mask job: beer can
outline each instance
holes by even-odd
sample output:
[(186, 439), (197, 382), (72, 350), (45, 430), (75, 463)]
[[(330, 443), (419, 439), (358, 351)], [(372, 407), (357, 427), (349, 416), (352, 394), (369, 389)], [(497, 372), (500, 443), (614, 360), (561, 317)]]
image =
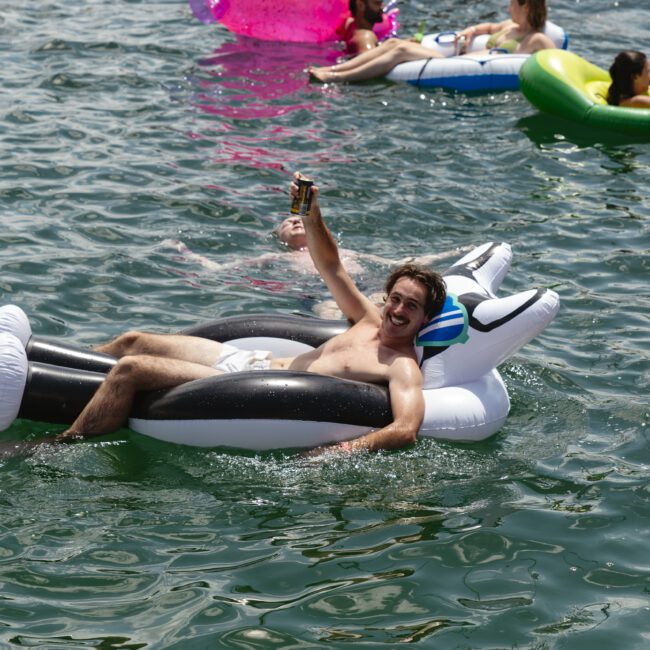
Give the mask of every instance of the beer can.
[(310, 210), (312, 194), (311, 189), (313, 185), (313, 181), (305, 178), (301, 178), (296, 181), (298, 188), (298, 194), (292, 199), (291, 212), (293, 214), (306, 215)]

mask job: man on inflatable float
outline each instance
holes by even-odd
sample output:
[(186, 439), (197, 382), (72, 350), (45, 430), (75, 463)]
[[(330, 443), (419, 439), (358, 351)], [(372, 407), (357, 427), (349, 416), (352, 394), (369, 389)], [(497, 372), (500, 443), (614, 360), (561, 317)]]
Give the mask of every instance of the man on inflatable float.
[[(137, 393), (172, 388), (192, 381), (226, 373), (259, 370), (303, 371), (347, 379), (388, 385), (393, 421), (377, 430), (337, 445), (340, 450), (361, 449), (373, 450), (398, 448), (414, 442), (424, 417), (423, 381), (414, 347), (415, 338), (420, 330), (443, 305), (447, 296), (442, 276), (426, 268), (408, 264), (397, 267), (388, 278), (386, 285), (387, 298), (383, 311), (361, 293), (341, 264), (337, 246), (322, 218), (318, 200), (318, 188), (313, 186), (311, 210), (303, 217), (309, 251), (316, 267), (342, 312), (352, 324), (348, 330), (335, 336), (315, 349), (292, 357), (274, 358), (271, 352), (239, 350), (231, 345), (193, 336), (129, 332), (96, 349), (118, 359), (84, 409), (68, 429), (54, 438), (55, 443), (110, 433), (127, 423)], [(290, 188), (294, 197), (298, 186), (294, 183)]]
[[(341, 263), (338, 251), (316, 205), (306, 217), (309, 251), (350, 321), (324, 320), (284, 314), (248, 314), (222, 318), (190, 327), (177, 336), (129, 333), (94, 351), (33, 335), (27, 314), (16, 305), (0, 306), (0, 432), (17, 418), (72, 426), (62, 435), (17, 443), (7, 441), (0, 449), (1, 455), (27, 452), (43, 442), (59, 442), (108, 432), (124, 424), (136, 432), (176, 444), (256, 450), (288, 448), (378, 449), (406, 445), (417, 436), (469, 442), (484, 440), (501, 429), (511, 408), (506, 385), (496, 368), (551, 323), (559, 308), (559, 295), (548, 288), (529, 289), (501, 297), (495, 295), (511, 266), (512, 252), (508, 243), (487, 242), (474, 248), (442, 273), (447, 295), (441, 310), (427, 306), (430, 279), (436, 295), (437, 276), (407, 266), (408, 274), (392, 274), (387, 285), (388, 303), (383, 314), (359, 293)], [(435, 316), (418, 331), (426, 312), (436, 310)]]

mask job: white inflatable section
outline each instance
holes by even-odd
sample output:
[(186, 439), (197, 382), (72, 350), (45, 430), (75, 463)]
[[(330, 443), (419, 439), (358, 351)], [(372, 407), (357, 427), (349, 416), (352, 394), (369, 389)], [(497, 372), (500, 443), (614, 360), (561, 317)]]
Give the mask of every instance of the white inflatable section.
[(461, 441), (477, 441), (487, 438), (500, 429), (506, 421), (510, 406), (510, 402), (505, 384), (497, 370), (493, 369), (478, 379), (463, 385), (424, 390), (425, 414), (419, 435), (429, 437)]
[[(540, 333), (555, 316), (559, 308), (559, 297), (555, 292), (547, 290), (534, 304), (487, 332), (477, 330), (470, 326), (469, 331), (469, 340), (465, 343), (457, 343), (422, 364), (422, 370), (425, 388), (437, 388), (463, 384), (478, 378), (503, 362), (526, 343)], [(479, 304), (474, 313), (474, 317), (485, 326), (494, 323), (525, 306), (527, 302), (536, 296), (538, 290), (530, 290), (511, 296), (486, 300)], [(450, 291), (454, 290), (454, 278), (450, 278), (447, 282)]]
[(7, 428), (14, 420), (18, 414), (23, 396), (27, 376), (28, 364), (23, 342), (11, 333), (5, 332), (0, 332), (0, 430)]
[[(522, 65), (530, 55), (524, 54), (491, 53), (486, 49), (490, 35), (480, 35), (471, 42), (464, 56), (457, 56), (456, 46), (454, 40), (456, 33), (452, 31), (425, 35), (421, 44), (439, 54), (442, 58), (423, 59), (405, 62), (394, 67), (387, 75), (388, 80), (399, 82), (408, 82), (423, 86), (440, 86), (462, 91), (505, 90), (519, 88), (518, 76)], [(568, 44), (568, 37), (563, 29), (550, 21), (546, 22), (544, 33), (554, 42), (557, 48), (566, 49)]]
[(465, 278), (461, 276), (454, 276), (454, 290), (457, 295), (473, 292), (483, 292), (493, 298), (511, 267), (512, 253), (511, 246), (505, 242), (499, 244), (496, 253), (492, 253), (486, 261), (479, 261), (484, 254), (494, 245), (491, 241), (471, 250), (451, 267), (450, 272), (456, 267), (467, 267), (476, 266), (472, 273), (472, 278)]
[(128, 426), (135, 431), (163, 441), (200, 447), (233, 447), (255, 451), (286, 448), (312, 448), (331, 443), (340, 442), (358, 437), (368, 432), (367, 427), (339, 423), (293, 420), (264, 419), (198, 420), (187, 421), (167, 420), (150, 420), (131, 418)]
[(18, 306), (12, 304), (0, 306), (0, 332), (10, 333), (19, 339), (24, 347), (29, 340), (32, 334), (31, 326), (25, 312)]
[(313, 350), (313, 346), (311, 346), (302, 342), (273, 337), (255, 337), (253, 338), (242, 338), (225, 341), (227, 343), (235, 346), (243, 350), (263, 350), (272, 352), (274, 357), (280, 358), (282, 357), (295, 356)]

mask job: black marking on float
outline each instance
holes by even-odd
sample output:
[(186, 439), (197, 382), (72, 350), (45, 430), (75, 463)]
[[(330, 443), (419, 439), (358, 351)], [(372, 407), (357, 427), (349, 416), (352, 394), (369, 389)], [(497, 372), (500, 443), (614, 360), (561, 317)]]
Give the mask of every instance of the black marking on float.
[(117, 360), (109, 355), (67, 344), (51, 339), (32, 336), (28, 342), (26, 348), (27, 358), (31, 361), (63, 367), (72, 368), (94, 372), (107, 373), (115, 364)]
[(500, 318), (488, 323), (481, 323), (473, 314), (475, 308), (483, 299), (470, 306), (463, 301), (468, 310), (469, 323), (472, 328), (478, 331), (485, 333), (489, 332), (512, 320), (525, 311), (533, 304), (539, 300), (546, 293), (546, 289), (537, 289), (537, 291), (525, 302), (516, 309)]
[(130, 417), (152, 420), (177, 420), (181, 421), (203, 419), (225, 420), (232, 419), (254, 419), (295, 420), (341, 423), (370, 427), (382, 427), (393, 421), (387, 387), (304, 372), (273, 371), (269, 370), (233, 373), (193, 381), (168, 390), (138, 396)]
[(29, 362), (25, 388), (19, 412), (17, 417), (59, 424), (71, 424), (81, 412), (105, 378), (104, 374), (80, 369), (68, 368), (35, 362)]
[(476, 281), (472, 273), (486, 264), (493, 255), (494, 251), (500, 247), (501, 243), (493, 243), (487, 250), (473, 260), (460, 264), (452, 266), (443, 272), (443, 276), (450, 276), (454, 275), (469, 278)]

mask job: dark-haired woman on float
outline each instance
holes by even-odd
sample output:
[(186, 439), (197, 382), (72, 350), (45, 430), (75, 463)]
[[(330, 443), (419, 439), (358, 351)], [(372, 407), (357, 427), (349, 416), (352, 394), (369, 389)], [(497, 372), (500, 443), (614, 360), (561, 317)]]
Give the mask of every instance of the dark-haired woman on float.
[(623, 51), (617, 55), (609, 70), (612, 81), (608, 94), (607, 101), (611, 105), (633, 108), (650, 108), (650, 97), (647, 93), (650, 86), (650, 63), (644, 53), (636, 51)]
[[(476, 36), (490, 34), (485, 53), (495, 48), (510, 53), (533, 53), (541, 49), (555, 48), (553, 41), (543, 33), (547, 16), (546, 0), (510, 0), (509, 8), (511, 19), (496, 23), (483, 23), (466, 28), (457, 35), (457, 40), (466, 42), (467, 47)], [(389, 39), (374, 49), (368, 50), (348, 61), (331, 67), (310, 67), (308, 72), (320, 82), (348, 82), (361, 81), (384, 76), (398, 64), (419, 59), (440, 58), (444, 56), (440, 53), (411, 40)], [(480, 56), (483, 52), (471, 52), (471, 56)]]

